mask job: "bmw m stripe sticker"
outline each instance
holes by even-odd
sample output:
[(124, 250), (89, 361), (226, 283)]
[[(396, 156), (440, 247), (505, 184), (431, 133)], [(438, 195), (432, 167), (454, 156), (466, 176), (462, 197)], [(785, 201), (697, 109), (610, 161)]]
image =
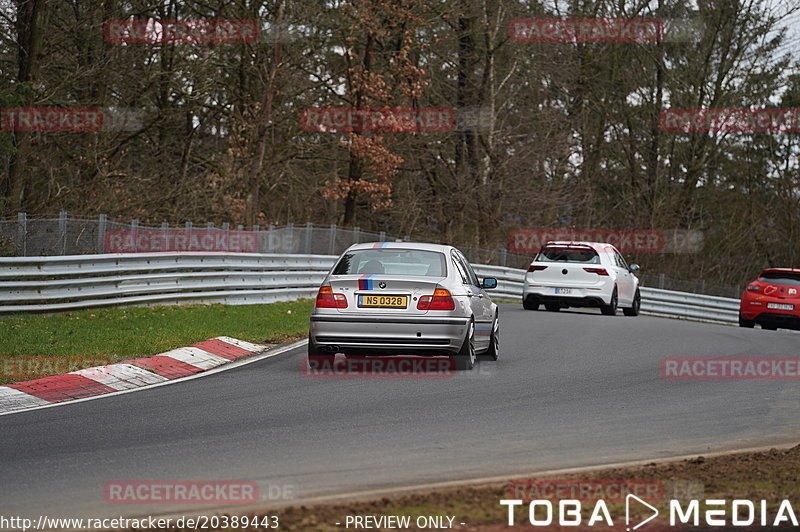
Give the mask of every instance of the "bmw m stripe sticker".
[(384, 248), (388, 246), (389, 244), (389, 242), (378, 242), (373, 245), (373, 248)]
[(373, 290), (373, 280), (370, 278), (375, 274), (370, 274), (364, 276), (358, 280), (359, 286), (359, 290)]

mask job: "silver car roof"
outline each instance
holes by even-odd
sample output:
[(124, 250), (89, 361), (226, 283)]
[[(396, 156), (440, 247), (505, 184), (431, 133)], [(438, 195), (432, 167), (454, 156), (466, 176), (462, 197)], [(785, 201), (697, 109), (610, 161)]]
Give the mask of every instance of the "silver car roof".
[(388, 249), (410, 249), (428, 251), (434, 251), (443, 253), (447, 253), (452, 249), (454, 249), (453, 246), (439, 244), (410, 242), (372, 242), (368, 243), (361, 243), (350, 246), (347, 251), (371, 249), (379, 249), (383, 248)]

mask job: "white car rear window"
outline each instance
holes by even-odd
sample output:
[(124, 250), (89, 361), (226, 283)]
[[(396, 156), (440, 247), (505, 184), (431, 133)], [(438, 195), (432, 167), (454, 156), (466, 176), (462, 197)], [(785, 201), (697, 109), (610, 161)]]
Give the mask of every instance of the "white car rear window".
[(587, 247), (563, 247), (549, 246), (542, 249), (536, 257), (534, 262), (556, 262), (579, 263), (600, 264), (600, 258), (598, 254), (593, 248)]

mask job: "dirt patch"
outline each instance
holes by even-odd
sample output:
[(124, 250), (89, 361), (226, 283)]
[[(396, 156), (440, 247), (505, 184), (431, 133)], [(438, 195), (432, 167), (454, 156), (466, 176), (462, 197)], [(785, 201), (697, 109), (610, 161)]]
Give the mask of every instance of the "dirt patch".
[[(616, 468), (554, 477), (520, 478), (512, 485), (508, 482), (416, 492), (357, 501), (283, 507), (257, 513), (279, 517), (280, 530), (324, 532), (351, 530), (441, 530), (447, 527), (464, 532), (496, 532), (518, 529), (542, 531), (625, 531), (625, 491), (612, 491), (626, 485), (630, 493), (638, 493), (659, 510), (659, 516), (637, 530), (644, 532), (669, 532), (711, 530), (758, 530), (762, 531), (799, 530), (793, 526), (772, 526), (781, 502), (786, 499), (792, 502), (800, 519), (800, 444), (790, 449), (775, 449), (713, 457), (700, 456), (676, 462), (654, 463), (628, 468)], [(604, 493), (614, 526), (531, 526), (528, 520), (528, 503), (515, 510), (515, 527), (508, 526), (508, 508), (499, 504), (500, 499), (520, 498), (526, 501), (554, 485), (567, 490), (589, 485)], [(755, 524), (760, 526), (761, 512), (760, 500), (766, 500), (768, 527), (756, 526), (752, 528), (668, 526), (669, 500), (747, 499), (756, 503)], [(372, 520), (369, 527), (346, 526), (348, 516), (406, 516), (410, 519), (408, 527), (400, 527), (396, 521), (384, 527)], [(449, 516), (454, 518), (451, 525), (445, 518), (441, 526), (418, 527), (416, 520), (421, 516)], [(582, 495), (582, 525), (586, 524), (592, 513), (597, 497)], [(644, 507), (632, 502), (631, 527), (652, 514)], [(698, 514), (703, 525), (706, 507), (701, 501)], [(520, 484), (529, 491), (515, 491)], [(559, 505), (555, 501), (553, 507), (556, 512)], [(730, 522), (730, 511), (724, 516)]]
[[(745, 499), (753, 501), (767, 500), (768, 524), (772, 523), (781, 500), (789, 499), (797, 506), (796, 511), (800, 512), (800, 445), (790, 448), (706, 458), (702, 456), (681, 461), (628, 468), (618, 468), (579, 474), (558, 475), (558, 479), (582, 481), (590, 480), (629, 481), (641, 484), (652, 480), (662, 487), (667, 498), (690, 499)], [(366, 501), (282, 508), (273, 512), (280, 517), (281, 529), (324, 532), (348, 530), (344, 525), (346, 516), (385, 515), (411, 516), (411, 524), (419, 516), (455, 516), (455, 529), (467, 532), (495, 532), (513, 529), (507, 525), (508, 511), (498, 501), (518, 495), (508, 483), (480, 486), (471, 486), (398, 495)], [(515, 528), (533, 530), (603, 530), (603, 527), (532, 527), (528, 520), (528, 504), (515, 511)], [(662, 497), (661, 501), (652, 501), (661, 515), (640, 529), (644, 532), (680, 529), (667, 527), (668, 506)], [(612, 530), (624, 530), (624, 502), (613, 502), (608, 504), (615, 526)], [(584, 524), (595, 506), (592, 500), (584, 502)], [(644, 519), (651, 515), (644, 510), (635, 514), (637, 518)], [(608, 487), (610, 483), (596, 482), (589, 484)], [(422, 530), (415, 525), (404, 530)], [(759, 530), (779, 530), (770, 526)], [(394, 530), (389, 527), (371, 530)], [(693, 526), (683, 530), (700, 530)]]

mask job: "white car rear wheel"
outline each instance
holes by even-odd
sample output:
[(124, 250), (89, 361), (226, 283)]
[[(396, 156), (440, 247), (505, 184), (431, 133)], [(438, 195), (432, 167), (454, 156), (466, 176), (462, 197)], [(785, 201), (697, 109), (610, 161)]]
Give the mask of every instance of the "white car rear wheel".
[(601, 313), (604, 315), (614, 316), (616, 314), (618, 303), (618, 294), (616, 286), (612, 293), (611, 299), (608, 305), (601, 305)]
[(635, 294), (634, 299), (630, 308), (624, 308), (623, 312), (625, 316), (638, 316), (640, 312), (641, 301), (641, 297), (639, 289), (637, 287)]

